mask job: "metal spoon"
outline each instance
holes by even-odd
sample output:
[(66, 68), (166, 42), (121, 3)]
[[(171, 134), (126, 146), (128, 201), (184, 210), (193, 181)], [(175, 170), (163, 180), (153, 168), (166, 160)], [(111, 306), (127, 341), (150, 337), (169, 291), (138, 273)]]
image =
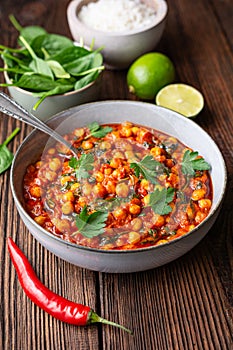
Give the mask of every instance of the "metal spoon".
[(57, 141), (63, 144), (76, 156), (77, 156), (77, 150), (67, 141), (59, 134), (54, 130), (52, 129), (46, 124), (32, 114), (19, 104), (13, 99), (11, 98), (6, 94), (2, 92), (0, 92), (0, 112), (26, 123), (37, 129), (38, 129), (47, 134), (53, 138)]

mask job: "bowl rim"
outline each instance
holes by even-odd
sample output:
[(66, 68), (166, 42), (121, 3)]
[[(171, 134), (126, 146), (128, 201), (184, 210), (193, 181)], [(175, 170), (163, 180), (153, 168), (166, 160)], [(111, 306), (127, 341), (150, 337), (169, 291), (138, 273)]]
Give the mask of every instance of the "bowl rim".
[(46, 235), (55, 240), (70, 247), (95, 253), (108, 255), (109, 254), (135, 254), (141, 252), (146, 252), (159, 249), (161, 247), (168, 247), (178, 242), (187, 238), (198, 230), (220, 209), (226, 192), (227, 178), (227, 170), (225, 161), (221, 152), (217, 145), (210, 135), (200, 126), (192, 120), (183, 116), (179, 113), (163, 107), (151, 104), (147, 102), (126, 100), (105, 100), (101, 101), (86, 103), (82, 105), (73, 107), (58, 113), (47, 120), (46, 123), (62, 117), (64, 113), (66, 113), (75, 109), (78, 112), (86, 108), (93, 106), (98, 106), (110, 103), (116, 103), (136, 105), (147, 106), (160, 110), (165, 110), (169, 113), (176, 115), (179, 118), (185, 118), (186, 122), (192, 124), (203, 133), (213, 144), (218, 151), (221, 158), (223, 171), (223, 176), (222, 191), (217, 202), (216, 202), (215, 206), (204, 220), (192, 230), (183, 235), (172, 240), (171, 241), (154, 246), (129, 250), (117, 250), (111, 249), (105, 250), (81, 245), (67, 241), (53, 234), (46, 230), (38, 224), (33, 219), (26, 211), (20, 202), (16, 195), (13, 184), (14, 182), (14, 167), (17, 157), (21, 150), (30, 138), (40, 130), (35, 129), (30, 132), (19, 146), (15, 154), (10, 171), (10, 183), (13, 196), (17, 206), (23, 213), (31, 224), (41, 231)]
[[(150, 30), (154, 28), (159, 25), (159, 24), (165, 20), (168, 14), (168, 5), (166, 0), (157, 0), (156, 3), (158, 10), (158, 19), (156, 16), (156, 18), (151, 24), (144, 27), (142, 27), (138, 29), (122, 31), (116, 31), (112, 32), (96, 29), (85, 24), (79, 19), (78, 12), (78, 8), (80, 4), (82, 8), (82, 2), (85, 0), (72, 0), (69, 4), (67, 8), (67, 15), (68, 19), (72, 20), (75, 24), (80, 26), (80, 27), (86, 31), (92, 32), (95, 33), (108, 37), (115, 37), (119, 36), (123, 37), (127, 36), (140, 34)], [(91, 0), (87, 1), (90, 2), (95, 2), (97, 1)]]

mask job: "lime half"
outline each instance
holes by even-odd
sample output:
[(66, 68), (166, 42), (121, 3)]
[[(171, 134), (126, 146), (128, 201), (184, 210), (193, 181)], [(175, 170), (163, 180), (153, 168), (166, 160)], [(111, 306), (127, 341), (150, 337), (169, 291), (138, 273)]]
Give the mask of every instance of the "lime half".
[(204, 99), (202, 94), (198, 90), (191, 86), (184, 84), (170, 84), (161, 89), (156, 96), (155, 100), (157, 105), (165, 107), (177, 112), (187, 117), (191, 118), (197, 116), (203, 108), (204, 104)]

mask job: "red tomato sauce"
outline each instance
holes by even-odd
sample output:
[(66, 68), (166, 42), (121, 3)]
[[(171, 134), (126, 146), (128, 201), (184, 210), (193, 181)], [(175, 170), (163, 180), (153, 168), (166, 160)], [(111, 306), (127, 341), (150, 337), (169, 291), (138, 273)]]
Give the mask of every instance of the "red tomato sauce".
[(35, 221), (45, 229), (55, 235), (67, 241), (81, 245), (104, 250), (117, 249), (134, 249), (152, 246), (168, 242), (186, 234), (192, 230), (206, 218), (211, 208), (212, 202), (212, 188), (208, 165), (202, 157), (173, 137), (156, 130), (127, 122), (120, 124), (113, 124), (101, 126), (97, 124), (77, 129), (64, 137), (77, 148), (78, 154), (77, 158), (73, 157), (72, 153), (62, 145), (58, 143), (46, 150), (38, 161), (28, 166), (24, 178), (24, 195), (26, 210)]

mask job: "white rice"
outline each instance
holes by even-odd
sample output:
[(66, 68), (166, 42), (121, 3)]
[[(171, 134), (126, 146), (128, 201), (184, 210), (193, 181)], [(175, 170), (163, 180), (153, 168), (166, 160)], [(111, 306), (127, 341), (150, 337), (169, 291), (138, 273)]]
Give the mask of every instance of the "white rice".
[(79, 19), (87, 26), (95, 29), (107, 32), (114, 32), (131, 31), (142, 28), (149, 27), (155, 21), (156, 17), (156, 11), (151, 7), (143, 3), (139, 0), (99, 0), (96, 2), (91, 2), (87, 5), (82, 7), (78, 15)]

